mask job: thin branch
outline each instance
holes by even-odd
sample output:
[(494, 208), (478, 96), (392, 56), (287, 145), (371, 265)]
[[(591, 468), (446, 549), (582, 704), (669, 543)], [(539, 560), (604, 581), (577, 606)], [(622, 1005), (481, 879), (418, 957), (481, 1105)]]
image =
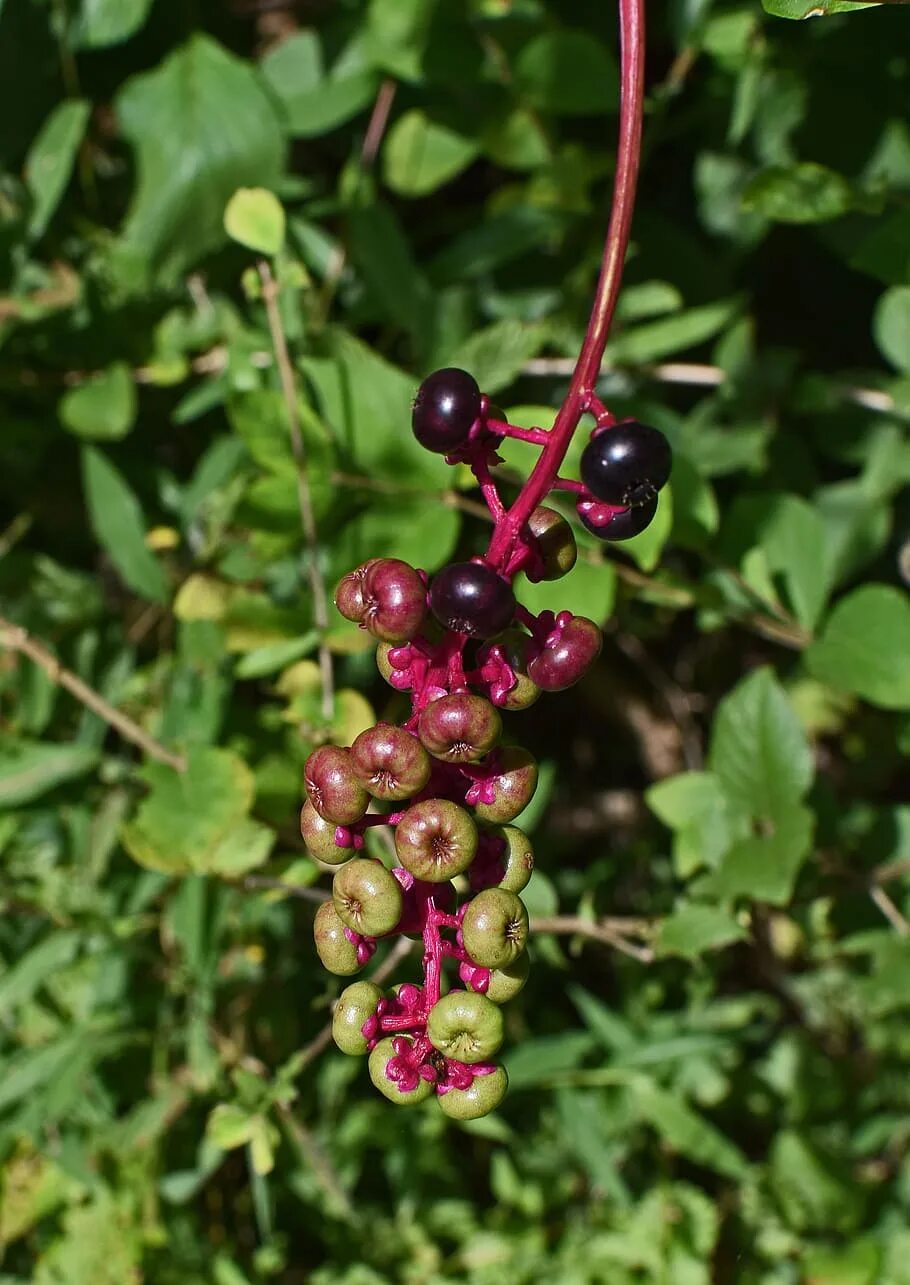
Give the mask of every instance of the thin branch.
[(898, 908), (888, 893), (882, 887), (874, 886), (869, 889), (869, 895), (872, 901), (900, 936), (905, 937), (910, 935), (910, 923)]
[(903, 857), (880, 865), (873, 870), (871, 878), (872, 882), (879, 885), (910, 874), (910, 857)]
[(380, 85), (373, 107), (361, 149), (360, 160), (361, 169), (366, 172), (372, 169), (379, 151), (388, 123), (389, 116), (397, 91), (397, 84), (392, 78), (386, 78)]
[(329, 625), (328, 598), (318, 559), (318, 536), (307, 469), (306, 453), (300, 418), (295, 377), (279, 308), (278, 286), (267, 262), (260, 259), (258, 267), (270, 334), (277, 364), (287, 413), (292, 450), (296, 465), (298, 502), (304, 534), (308, 547), (307, 571), (313, 600), (314, 621), (320, 633), (319, 660), (322, 685), (322, 715), (330, 721), (334, 712), (334, 679), (331, 653), (325, 639)]
[(27, 657), (42, 669), (52, 682), (63, 688), (115, 730), (126, 740), (137, 746), (148, 756), (181, 772), (186, 770), (186, 758), (171, 751), (144, 731), (138, 724), (112, 705), (73, 672), (62, 665), (48, 648), (22, 628), (0, 616), (0, 645)]
[(608, 920), (595, 922), (578, 916), (551, 916), (532, 918), (530, 926), (532, 932), (584, 936), (616, 949), (642, 963), (652, 963), (654, 958), (654, 952), (650, 947), (639, 945), (631, 941)]
[(324, 1190), (335, 1202), (343, 1218), (349, 1222), (354, 1217), (354, 1208), (338, 1174), (320, 1142), (308, 1128), (296, 1117), (288, 1106), (278, 1103), (276, 1108), (283, 1125), (305, 1164), (313, 1173)]

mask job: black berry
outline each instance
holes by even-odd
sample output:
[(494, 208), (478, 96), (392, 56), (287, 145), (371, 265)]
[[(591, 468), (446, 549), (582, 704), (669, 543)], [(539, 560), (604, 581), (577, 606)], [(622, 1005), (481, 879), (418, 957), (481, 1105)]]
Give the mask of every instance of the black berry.
[(426, 449), (443, 454), (456, 450), (466, 441), (472, 426), (481, 414), (481, 396), (477, 383), (469, 373), (457, 368), (446, 368), (433, 373), (420, 385), (412, 407), (412, 429), (417, 439)]
[(660, 430), (631, 420), (599, 432), (586, 446), (581, 459), (581, 478), (590, 493), (604, 503), (625, 507), (644, 506), (653, 500), (670, 476), (672, 455), (668, 442)]
[(430, 609), (438, 621), (449, 630), (481, 638), (490, 638), (504, 630), (511, 622), (515, 609), (515, 597), (510, 585), (486, 564), (467, 562), (452, 564), (442, 569), (431, 583), (429, 595)]
[(657, 510), (658, 501), (656, 493), (651, 500), (644, 504), (617, 511), (603, 523), (597, 523), (595, 519), (599, 505), (588, 506), (583, 503), (578, 506), (579, 516), (583, 524), (593, 535), (602, 540), (617, 541), (628, 539), (637, 535), (649, 526)]

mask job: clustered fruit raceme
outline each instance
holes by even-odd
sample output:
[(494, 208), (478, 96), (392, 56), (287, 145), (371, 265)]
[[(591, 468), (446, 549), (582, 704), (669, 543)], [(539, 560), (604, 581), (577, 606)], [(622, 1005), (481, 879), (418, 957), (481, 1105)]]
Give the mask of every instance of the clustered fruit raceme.
[[(535, 794), (538, 767), (529, 751), (502, 741), (502, 711), (527, 709), (544, 692), (562, 691), (582, 678), (601, 652), (602, 636), (595, 622), (566, 611), (535, 616), (517, 602), (511, 582), (520, 570), (532, 581), (557, 579), (572, 569), (578, 553), (569, 523), (555, 509), (538, 506), (495, 560), (487, 556), (445, 566), (432, 579), (398, 559), (373, 558), (341, 579), (334, 599), (340, 612), (376, 637), (378, 670), (395, 690), (411, 694), (411, 714), (401, 727), (382, 722), (361, 733), (349, 747), (322, 745), (307, 758), (301, 830), (311, 856), (336, 868), (331, 897), (315, 915), (315, 946), (326, 969), (340, 976), (354, 975), (369, 962), (379, 940), (402, 934), (423, 939), (423, 984), (401, 984), (385, 994), (371, 981), (357, 981), (343, 990), (332, 1017), (335, 1042), (346, 1054), (367, 1055), (373, 1084), (393, 1103), (416, 1103), (434, 1094), (444, 1114), (461, 1120), (479, 1117), (497, 1107), (507, 1088), (506, 1070), (493, 1062), (503, 1040), (502, 1005), (520, 992), (528, 975), (528, 914), (519, 896), (531, 877), (535, 857), (528, 836), (513, 823)], [(581, 460), (581, 483), (554, 477), (552, 490), (574, 491), (580, 521), (599, 538), (616, 541), (637, 534), (650, 522), (671, 467), (670, 448), (660, 431), (636, 422), (616, 422), (593, 396), (587, 406), (598, 422)], [(545, 443), (545, 432), (511, 427), (465, 371), (446, 368), (426, 378), (413, 405), (412, 431), (424, 447), (471, 466), (498, 529), (509, 520), (489, 471), (504, 435)], [(396, 857), (394, 869), (364, 854), (364, 833), (372, 825), (391, 826)], [(455, 961), (459, 986), (450, 986), (442, 968), (445, 960)]]

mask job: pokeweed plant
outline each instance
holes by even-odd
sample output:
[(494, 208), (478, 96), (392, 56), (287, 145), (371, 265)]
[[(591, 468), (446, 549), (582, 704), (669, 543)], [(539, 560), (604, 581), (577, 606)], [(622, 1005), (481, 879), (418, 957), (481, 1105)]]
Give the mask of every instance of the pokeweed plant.
[[(671, 449), (660, 430), (632, 420), (619, 422), (595, 393), (629, 239), (641, 147), (644, 63), (643, 0), (620, 0), (621, 84), (619, 139), (613, 201), (594, 306), (567, 395), (550, 429), (511, 425), (466, 370), (438, 369), (420, 384), (412, 408), (412, 432), (423, 447), (471, 469), (494, 525), (485, 555), (445, 566), (431, 578), (399, 559), (373, 557), (343, 577), (334, 596), (339, 612), (378, 639), (377, 665), (391, 687), (411, 695), (411, 714), (400, 727), (381, 722), (360, 733), (350, 747), (320, 745), (306, 761), (301, 833), (312, 857), (337, 868), (330, 900), (320, 907), (314, 922), (315, 944), (325, 968), (341, 976), (355, 974), (369, 962), (381, 937), (412, 934), (423, 941), (423, 984), (404, 983), (386, 995), (369, 980), (354, 983), (341, 994), (333, 1018), (334, 1041), (346, 1054), (369, 1055), (369, 1074), (378, 1090), (398, 1105), (420, 1102), (435, 1092), (444, 1114), (460, 1119), (480, 1118), (498, 1105), (507, 1090), (507, 1071), (492, 1060), (504, 1039), (500, 1005), (520, 992), (528, 974), (528, 913), (519, 895), (531, 878), (534, 854), (528, 837), (515, 823), (537, 787), (538, 767), (529, 751), (501, 740), (501, 710), (526, 710), (544, 692), (560, 692), (580, 679), (600, 654), (602, 638), (596, 622), (568, 611), (529, 612), (517, 599), (512, 582), (521, 571), (533, 582), (558, 579), (571, 570), (578, 555), (571, 527), (559, 511), (541, 504), (550, 493), (573, 495), (578, 518), (595, 537), (613, 542), (637, 535), (650, 524), (671, 471)], [(505, 505), (491, 471), (506, 436), (538, 446), (538, 461), (511, 505)], [(558, 474), (573, 436), (586, 416), (595, 422), (575, 480)], [(396, 866), (363, 855), (365, 831), (374, 825), (392, 828)], [(461, 987), (445, 990), (444, 962), (456, 964)], [(369, 812), (374, 802), (390, 810)]]

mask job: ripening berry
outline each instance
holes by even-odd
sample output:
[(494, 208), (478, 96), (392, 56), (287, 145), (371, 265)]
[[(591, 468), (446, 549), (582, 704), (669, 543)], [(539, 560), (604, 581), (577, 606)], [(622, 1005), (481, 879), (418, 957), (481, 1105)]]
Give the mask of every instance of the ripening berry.
[(542, 506), (533, 511), (528, 521), (528, 526), (537, 543), (537, 547), (543, 563), (543, 574), (532, 578), (549, 581), (558, 579), (567, 574), (574, 566), (577, 559), (577, 546), (570, 526), (563, 516), (554, 509)]
[(585, 617), (575, 616), (559, 631), (555, 641), (546, 645), (528, 667), (529, 676), (545, 691), (554, 692), (563, 690), (573, 685), (585, 674), (597, 658), (602, 648), (602, 633), (594, 622)]
[(400, 920), (402, 911), (402, 894), (400, 885), (395, 878), (379, 861), (361, 858), (349, 862), (338, 870), (333, 881), (332, 899), (338, 917), (349, 928), (362, 936), (377, 937), (391, 932)]
[(480, 638), (490, 638), (501, 632), (511, 623), (515, 609), (515, 597), (511, 586), (491, 567), (484, 563), (464, 562), (449, 565), (437, 573), (430, 585), (429, 604), (433, 615), (446, 629)]
[(437, 1101), (443, 1113), (450, 1118), (458, 1120), (470, 1120), (479, 1118), (490, 1113), (502, 1102), (508, 1088), (508, 1076), (504, 1067), (498, 1066), (489, 1074), (475, 1077), (468, 1089), (451, 1088), (437, 1096)]
[(437, 699), (423, 709), (418, 720), (418, 734), (421, 742), (433, 756), (447, 762), (457, 763), (476, 762), (485, 756), (498, 742), (502, 727), (500, 715), (491, 703), (482, 697), (465, 693), (455, 693)]
[(527, 750), (516, 746), (506, 746), (501, 751), (498, 771), (491, 781), (494, 793), (493, 801), (488, 803), (481, 800), (474, 804), (475, 814), (478, 820), (496, 824), (505, 824), (515, 819), (530, 801), (536, 789), (538, 777), (538, 767), (535, 759)]
[(395, 847), (400, 864), (418, 879), (430, 883), (444, 883), (466, 870), (473, 860), (477, 850), (478, 832), (472, 817), (464, 807), (446, 799), (427, 799), (417, 803), (405, 811), (395, 828)]
[(363, 965), (358, 959), (357, 949), (345, 933), (345, 925), (339, 917), (332, 901), (326, 901), (317, 910), (314, 920), (314, 938), (317, 952), (325, 969), (335, 975), (346, 976), (357, 973)]
[(386, 1098), (398, 1105), (413, 1105), (426, 1099), (433, 1090), (430, 1081), (411, 1072), (407, 1054), (412, 1044), (410, 1038), (399, 1036), (385, 1038), (379, 1041), (370, 1054), (368, 1065), (369, 1074), (373, 1084)]
[(343, 577), (337, 585), (334, 597), (335, 605), (341, 615), (352, 622), (359, 623), (363, 617), (365, 606), (363, 595), (363, 582), (368, 571), (379, 559), (370, 559)]
[(332, 1034), (335, 1043), (340, 1050), (348, 1055), (361, 1056), (368, 1052), (368, 1042), (362, 1031), (363, 1025), (375, 1014), (382, 996), (380, 988), (371, 981), (360, 981), (347, 987), (340, 996), (334, 1009), (332, 1021)]
[(430, 777), (431, 761), (426, 749), (414, 735), (402, 728), (385, 722), (380, 722), (360, 734), (352, 744), (350, 752), (353, 769), (358, 782), (376, 799), (392, 801), (410, 798), (425, 787)]
[(412, 429), (417, 440), (428, 450), (444, 454), (454, 451), (466, 442), (471, 429), (481, 412), (481, 396), (477, 383), (469, 373), (456, 368), (445, 368), (435, 372), (426, 378), (417, 391), (412, 410)]
[(462, 933), (465, 949), (472, 962), (485, 968), (502, 969), (513, 965), (525, 948), (529, 929), (527, 910), (517, 895), (501, 888), (490, 888), (478, 893), (468, 905), (462, 921)]
[(426, 612), (426, 590), (423, 580), (414, 568), (399, 559), (379, 559), (370, 564), (363, 578), (361, 593), (364, 606), (360, 624), (381, 641), (400, 644), (411, 640), (418, 633)]
[(430, 1012), (427, 1022), (427, 1035), (433, 1046), (447, 1057), (469, 1064), (484, 1062), (500, 1048), (503, 1037), (503, 1017), (500, 1009), (484, 996), (470, 991), (453, 990), (439, 1000)]
[(632, 420), (596, 432), (582, 453), (580, 470), (582, 480), (590, 493), (606, 504), (634, 508), (650, 503), (669, 479), (672, 465), (672, 453), (664, 434), (652, 427)]
[(496, 885), (513, 893), (520, 893), (529, 883), (534, 867), (534, 857), (533, 848), (527, 834), (517, 826), (503, 825), (494, 829), (491, 833), (503, 841), (505, 846), (504, 851), (500, 859), (502, 863), (502, 876)]
[(348, 842), (342, 845), (336, 843), (336, 832), (339, 828), (334, 822), (330, 822), (321, 817), (308, 799), (301, 811), (300, 824), (301, 833), (309, 854), (314, 858), (327, 864), (336, 865), (343, 863), (355, 855), (355, 849), (352, 843)]
[(304, 782), (308, 797), (314, 808), (323, 819), (336, 825), (349, 826), (364, 817), (369, 803), (369, 796), (355, 776), (349, 750), (340, 746), (326, 745), (318, 748), (309, 755), (304, 768)]

